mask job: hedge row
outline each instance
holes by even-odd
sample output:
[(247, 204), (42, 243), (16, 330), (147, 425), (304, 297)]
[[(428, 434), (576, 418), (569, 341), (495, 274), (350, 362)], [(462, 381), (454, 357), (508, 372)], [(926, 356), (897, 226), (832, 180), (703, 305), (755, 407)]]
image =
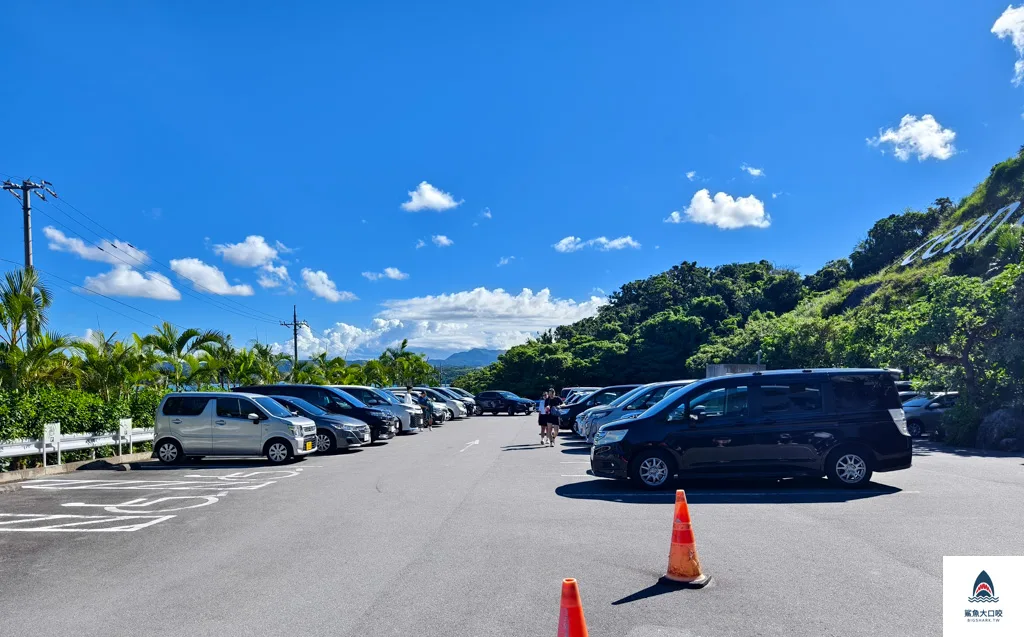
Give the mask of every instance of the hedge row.
[(21, 438), (42, 438), (43, 424), (51, 422), (60, 422), (62, 433), (96, 433), (117, 431), (119, 418), (131, 417), (135, 427), (153, 427), (155, 410), (165, 392), (152, 389), (143, 389), (132, 393), (126, 398), (116, 401), (107, 402), (95, 394), (82, 391), (43, 387), (26, 391), (0, 391), (0, 441), (8, 441)]

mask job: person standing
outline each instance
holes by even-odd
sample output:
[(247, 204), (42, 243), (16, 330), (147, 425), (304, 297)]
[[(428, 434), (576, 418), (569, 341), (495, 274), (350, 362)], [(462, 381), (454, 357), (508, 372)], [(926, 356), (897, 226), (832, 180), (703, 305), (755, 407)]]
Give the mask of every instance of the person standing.
[(546, 392), (545, 409), (547, 417), (547, 434), (550, 445), (554, 447), (559, 432), (560, 424), (557, 409), (563, 402), (559, 396), (552, 388)]

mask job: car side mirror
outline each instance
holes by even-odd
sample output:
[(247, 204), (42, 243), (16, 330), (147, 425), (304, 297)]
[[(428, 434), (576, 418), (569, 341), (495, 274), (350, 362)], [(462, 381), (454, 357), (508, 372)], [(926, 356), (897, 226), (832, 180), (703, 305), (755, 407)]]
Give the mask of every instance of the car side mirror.
[(679, 407), (669, 413), (667, 418), (668, 422), (676, 422), (685, 420), (686, 416), (685, 407)]
[(937, 409), (940, 407), (939, 403), (934, 402), (927, 405), (926, 409), (931, 410)]
[(248, 413), (247, 418), (255, 423), (258, 423), (261, 419), (258, 413)]
[(292, 410), (290, 413), (293, 415), (291, 416), (299, 416), (299, 412), (297, 411)]
[(693, 422), (697, 423), (701, 423), (705, 422), (707, 418), (706, 409), (704, 406), (697, 406), (692, 409), (690, 414), (690, 418)]

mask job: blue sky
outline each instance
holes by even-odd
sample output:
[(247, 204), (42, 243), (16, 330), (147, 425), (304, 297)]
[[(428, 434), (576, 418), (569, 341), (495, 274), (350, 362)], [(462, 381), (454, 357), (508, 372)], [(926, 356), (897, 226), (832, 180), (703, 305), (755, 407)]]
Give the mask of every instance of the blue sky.
[[(216, 2), (113, 3), (15, 2), (4, 13), (22, 21), (7, 24), (0, 47), (5, 70), (0, 177), (48, 179), (63, 200), (36, 204), (35, 263), (56, 291), (52, 327), (78, 336), (97, 328), (126, 335), (165, 319), (181, 325), (227, 330), (239, 345), (255, 338), (287, 346), (290, 333), (273, 319), (290, 319), (293, 302), (312, 328), (299, 339), (302, 349), (356, 357), (408, 336), (416, 348), (436, 354), (476, 347), (508, 347), (538, 330), (592, 314), (606, 292), (689, 259), (707, 265), (763, 259), (809, 272), (849, 251), (877, 218), (945, 196), (958, 200), (1024, 141), (1024, 88), (1013, 83), (1024, 19), (1001, 1), (808, 3), (710, 2), (326, 3)], [(21, 225), (17, 201), (0, 199), (0, 259), (22, 260)], [(117, 237), (145, 253), (109, 247)], [(91, 287), (127, 305), (82, 291)]]

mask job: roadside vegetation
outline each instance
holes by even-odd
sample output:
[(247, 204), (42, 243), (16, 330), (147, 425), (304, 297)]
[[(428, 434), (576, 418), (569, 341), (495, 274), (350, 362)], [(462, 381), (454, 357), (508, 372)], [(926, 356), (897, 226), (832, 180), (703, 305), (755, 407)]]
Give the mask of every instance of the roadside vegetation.
[[(134, 334), (127, 338), (95, 332), (86, 341), (49, 330), (48, 311), (55, 299), (35, 271), (18, 270), (6, 273), (0, 281), (0, 441), (41, 437), (44, 423), (61, 422), (62, 433), (115, 432), (120, 418), (131, 417), (136, 427), (152, 427), (156, 407), (167, 391), (189, 389), (223, 389), (235, 385), (276, 383), (290, 378), (291, 359), (261, 343), (236, 348), (228, 335), (218, 331), (179, 327), (165, 322), (146, 335)], [(409, 351), (406, 343), (386, 349), (379, 358), (358, 364), (321, 354), (299, 364), (294, 380), (299, 383), (388, 385), (421, 384), (432, 380), (436, 372), (423, 355)], [(32, 459), (16, 459), (15, 467), (36, 462)], [(65, 454), (65, 460), (77, 459)]]
[(958, 406), (948, 414), (942, 431), (952, 443), (973, 445), (983, 416), (1005, 407), (1020, 413), (1024, 389), (1024, 228), (1006, 223), (985, 242), (903, 267), (899, 262), (928, 238), (1024, 198), (1024, 148), (1021, 154), (995, 166), (987, 179), (957, 205), (942, 197), (924, 211), (905, 210), (877, 221), (848, 257), (834, 260), (809, 276), (766, 262), (736, 263), (710, 268), (686, 261), (667, 271), (623, 285), (594, 316), (553, 330), (505, 353), (493, 365), (461, 375), (454, 384), (474, 392), (501, 388), (534, 397), (548, 387), (585, 386), (703, 377), (708, 363), (763, 363), (769, 368), (854, 367), (902, 368), (918, 389), (962, 392)]

